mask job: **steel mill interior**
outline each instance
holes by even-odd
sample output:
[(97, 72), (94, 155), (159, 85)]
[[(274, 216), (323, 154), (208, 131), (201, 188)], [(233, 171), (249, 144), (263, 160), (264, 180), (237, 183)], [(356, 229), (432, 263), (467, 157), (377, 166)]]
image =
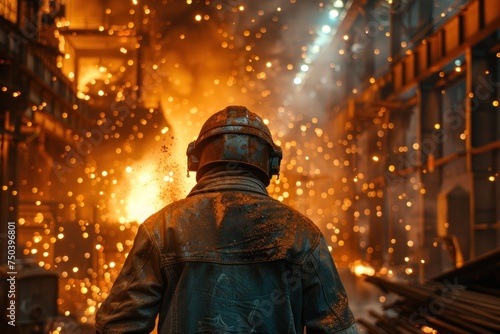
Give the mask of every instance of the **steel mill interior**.
[[(208, 117), (228, 105), (243, 105), (262, 116), (284, 154), (279, 176), (266, 188), (271, 196), (310, 217), (323, 233), (347, 291), (359, 333), (499, 333), (500, 329), (500, 1), (496, 0), (135, 0), (115, 1), (93, 0), (0, 0), (0, 177), (1, 333), (94, 333), (95, 313), (109, 291), (131, 247), (138, 227), (147, 217), (169, 203), (185, 197), (196, 181), (186, 167), (186, 149)], [(16, 271), (16, 327), (9, 326), (9, 276)], [(15, 249), (7, 248), (15, 232)], [(15, 252), (15, 267), (10, 265)]]

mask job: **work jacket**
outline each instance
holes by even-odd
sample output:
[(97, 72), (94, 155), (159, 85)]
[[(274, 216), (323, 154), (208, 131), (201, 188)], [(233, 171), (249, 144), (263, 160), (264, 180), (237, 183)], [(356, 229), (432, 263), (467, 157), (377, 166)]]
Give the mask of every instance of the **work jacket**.
[(204, 176), (185, 199), (172, 203), (146, 220), (139, 228), (132, 248), (107, 298), (102, 304), (96, 315), (96, 329), (102, 333), (148, 333), (154, 330), (156, 318), (158, 333), (303, 333), (306, 326), (308, 333), (357, 333), (344, 288), (321, 232), (307, 217), (270, 197), (261, 181), (242, 172), (216, 172)]

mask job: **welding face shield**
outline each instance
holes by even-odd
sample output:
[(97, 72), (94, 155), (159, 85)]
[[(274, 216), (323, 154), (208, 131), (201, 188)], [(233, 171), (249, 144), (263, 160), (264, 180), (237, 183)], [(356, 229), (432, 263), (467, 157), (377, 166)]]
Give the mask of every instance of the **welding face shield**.
[(205, 122), (196, 141), (190, 143), (187, 150), (188, 170), (197, 172), (196, 180), (199, 180), (207, 171), (215, 166), (225, 164), (225, 170), (235, 170), (241, 168), (251, 169), (267, 187), (273, 175), (278, 175), (282, 154), (281, 149), (273, 142), (271, 134), (268, 128), (260, 117), (243, 106), (229, 106), (213, 115)]

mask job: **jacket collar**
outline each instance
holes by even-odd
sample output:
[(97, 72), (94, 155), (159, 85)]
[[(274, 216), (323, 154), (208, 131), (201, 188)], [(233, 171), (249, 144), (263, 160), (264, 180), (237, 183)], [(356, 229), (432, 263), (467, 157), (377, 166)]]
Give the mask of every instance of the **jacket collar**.
[(268, 195), (267, 191), (263, 183), (249, 172), (244, 170), (233, 170), (229, 171), (223, 171), (209, 172), (204, 175), (191, 190), (187, 197), (201, 193), (214, 192), (218, 192), (226, 190), (230, 190), (256, 193), (264, 195)]

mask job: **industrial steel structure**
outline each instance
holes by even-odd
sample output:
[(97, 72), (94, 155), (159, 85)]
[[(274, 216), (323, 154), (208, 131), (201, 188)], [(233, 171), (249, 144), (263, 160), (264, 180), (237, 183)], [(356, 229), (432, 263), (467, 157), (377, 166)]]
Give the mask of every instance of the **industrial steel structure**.
[[(500, 119), (499, 113), (500, 88), (500, 2), (491, 0), (453, 1), (410, 0), (388, 1), (352, 1), (324, 57), (328, 58), (334, 87), (327, 87), (331, 124), (329, 128), (346, 142), (344, 155), (352, 164), (346, 175), (355, 189), (354, 221), (368, 230), (354, 246), (366, 261), (376, 268), (404, 268), (407, 274), (422, 280), (463, 264), (500, 246), (500, 187), (499, 177)], [(314, 81), (314, 73), (309, 80)]]

